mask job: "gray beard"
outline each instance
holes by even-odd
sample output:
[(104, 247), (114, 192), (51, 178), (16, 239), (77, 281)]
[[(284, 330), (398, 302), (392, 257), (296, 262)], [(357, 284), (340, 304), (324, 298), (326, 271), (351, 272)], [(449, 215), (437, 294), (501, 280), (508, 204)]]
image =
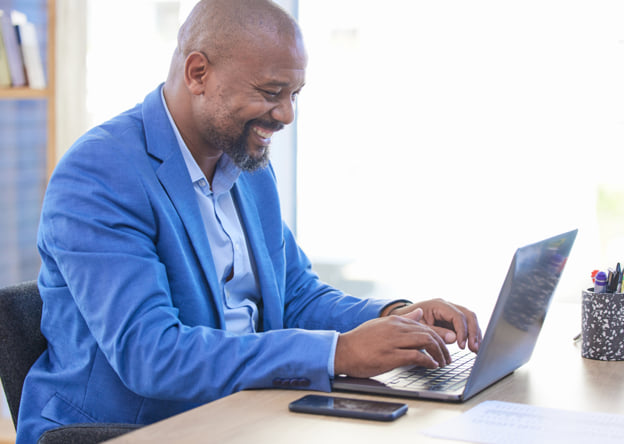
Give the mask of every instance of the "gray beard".
[(268, 165), (270, 158), (270, 150), (268, 146), (266, 147), (264, 152), (261, 157), (257, 158), (250, 156), (248, 152), (247, 140), (249, 139), (250, 125), (247, 125), (240, 137), (236, 140), (230, 143), (223, 150), (241, 170), (251, 172), (265, 167)]

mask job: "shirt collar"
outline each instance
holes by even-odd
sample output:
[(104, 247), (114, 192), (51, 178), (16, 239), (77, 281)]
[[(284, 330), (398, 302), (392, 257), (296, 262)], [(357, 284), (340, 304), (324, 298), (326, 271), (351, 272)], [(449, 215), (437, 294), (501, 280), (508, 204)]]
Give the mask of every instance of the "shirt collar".
[[(241, 169), (235, 164), (227, 154), (223, 154), (218, 161), (212, 185), (212, 192), (216, 195), (227, 192), (231, 189), (241, 173)], [(169, 111), (164, 97), (163, 88), (161, 88), (161, 97), (163, 105), (179, 146), (192, 182), (195, 184), (204, 181), (204, 185), (208, 182), (181, 136), (179, 131)]]

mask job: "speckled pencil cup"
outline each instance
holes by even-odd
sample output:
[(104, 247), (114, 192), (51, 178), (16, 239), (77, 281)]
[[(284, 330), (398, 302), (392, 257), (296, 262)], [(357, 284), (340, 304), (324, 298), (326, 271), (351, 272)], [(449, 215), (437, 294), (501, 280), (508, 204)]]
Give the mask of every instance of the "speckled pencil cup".
[(594, 293), (591, 288), (582, 292), (582, 348), (581, 353), (584, 358), (608, 361), (619, 361), (624, 360), (624, 293)]

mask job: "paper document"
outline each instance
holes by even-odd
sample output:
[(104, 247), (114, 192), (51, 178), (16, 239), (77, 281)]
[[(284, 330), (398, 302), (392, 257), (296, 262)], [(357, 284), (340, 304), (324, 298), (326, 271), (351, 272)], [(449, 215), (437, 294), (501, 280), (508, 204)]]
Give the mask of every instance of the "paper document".
[(589, 443), (612, 444), (624, 442), (624, 415), (587, 412), (578, 412), (496, 401), (486, 401), (455, 418), (427, 429), (422, 432), (431, 437), (478, 443), (495, 444), (528, 444), (547, 443), (584, 444)]

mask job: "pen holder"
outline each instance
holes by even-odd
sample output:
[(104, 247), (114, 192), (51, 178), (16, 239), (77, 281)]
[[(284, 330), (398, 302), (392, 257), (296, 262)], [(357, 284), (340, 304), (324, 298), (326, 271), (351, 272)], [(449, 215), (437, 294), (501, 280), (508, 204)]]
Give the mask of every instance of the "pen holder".
[(624, 293), (594, 293), (591, 288), (582, 292), (582, 349), (581, 354), (585, 358), (608, 361), (617, 361), (624, 360)]

